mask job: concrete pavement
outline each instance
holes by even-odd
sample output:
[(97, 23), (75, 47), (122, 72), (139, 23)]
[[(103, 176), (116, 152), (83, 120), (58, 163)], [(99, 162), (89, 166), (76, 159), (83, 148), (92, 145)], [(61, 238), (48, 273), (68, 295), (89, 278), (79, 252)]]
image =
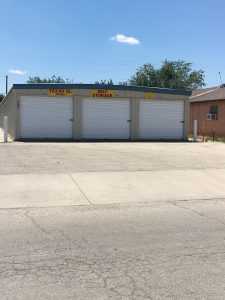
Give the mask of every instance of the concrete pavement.
[(40, 207), (71, 206), (107, 204), (122, 203), (148, 203), (160, 201), (181, 200), (216, 199), (225, 199), (225, 171), (222, 169), (210, 169), (206, 170), (178, 170), (147, 172), (87, 172), (68, 174), (40, 174), (0, 175), (0, 183), (2, 188), (0, 190), (0, 208)]
[(95, 205), (99, 204), (122, 203), (126, 203), (145, 202), (150, 203), (156, 201), (185, 200), (211, 199), (214, 198), (225, 198), (225, 170), (178, 170), (147, 172), (114, 172), (110, 173), (104, 172), (92, 173), (80, 173), (72, 174), (72, 176), (91, 203)]
[(0, 208), (8, 208), (31, 207), (39, 207), (79, 205), (87, 205), (88, 203), (71, 176), (66, 174), (57, 174), (53, 175), (43, 174), (31, 174), (27, 175), (0, 175)]
[(0, 175), (21, 174), (47, 174), (91, 172), (125, 172), (171, 170), (179, 170), (220, 169), (225, 169), (225, 144), (221, 143), (10, 143), (6, 145), (0, 144)]

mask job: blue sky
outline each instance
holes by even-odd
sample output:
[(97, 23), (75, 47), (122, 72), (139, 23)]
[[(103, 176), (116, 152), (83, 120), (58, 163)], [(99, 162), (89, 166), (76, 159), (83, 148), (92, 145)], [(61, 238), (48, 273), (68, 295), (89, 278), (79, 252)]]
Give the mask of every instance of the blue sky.
[(29, 76), (48, 76), (55, 74), (71, 79), (77, 82), (89, 83), (102, 79), (108, 79), (112, 78), (115, 83), (126, 80), (133, 74), (138, 66), (148, 62), (158, 66), (165, 58), (172, 59), (182, 59), (192, 62), (195, 69), (202, 69), (206, 71), (206, 85), (214, 85), (220, 83), (218, 74), (220, 70), (225, 82), (225, 41), (224, 37), (225, 19), (225, 0), (157, 0), (63, 0), (29, 0), (0, 0), (1, 15), (0, 22), (0, 89), (3, 89), (4, 75), (8, 73), (10, 83), (21, 83), (26, 81)]

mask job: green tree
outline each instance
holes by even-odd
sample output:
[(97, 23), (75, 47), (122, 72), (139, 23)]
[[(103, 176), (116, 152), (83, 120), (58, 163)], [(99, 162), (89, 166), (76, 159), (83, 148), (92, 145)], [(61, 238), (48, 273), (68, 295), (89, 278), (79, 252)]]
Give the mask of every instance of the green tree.
[(204, 81), (205, 75), (203, 70), (192, 70), (192, 63), (186, 62), (182, 60), (173, 61), (165, 60), (162, 64), (160, 68), (156, 68), (151, 64), (145, 64), (137, 69), (136, 73), (133, 75), (129, 81), (129, 84), (134, 85), (140, 86), (155, 87), (167, 88), (182, 89), (189, 89), (193, 90), (205, 86), (205, 82)]
[(33, 77), (29, 77), (29, 80), (28, 78), (27, 83), (31, 83), (29, 84), (36, 83), (64, 83), (62, 84), (67, 83), (72, 83), (72, 81), (68, 79), (65, 79), (60, 76), (53, 75), (53, 76), (46, 78), (41, 78), (38, 76)]
[(127, 81), (121, 81), (117, 84), (124, 86), (128, 86), (129, 84), (129, 82)]
[(108, 79), (110, 80), (104, 80), (96, 81), (95, 84), (100, 85), (107, 86), (111, 86), (115, 84), (113, 83), (112, 79)]
[(0, 94), (0, 104), (4, 98), (4, 95), (2, 94)]

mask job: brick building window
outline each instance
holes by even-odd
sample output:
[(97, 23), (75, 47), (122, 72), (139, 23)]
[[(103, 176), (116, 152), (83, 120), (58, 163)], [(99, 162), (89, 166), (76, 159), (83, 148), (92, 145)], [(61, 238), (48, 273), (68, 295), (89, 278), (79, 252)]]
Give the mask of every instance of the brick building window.
[(207, 119), (210, 120), (218, 120), (218, 105), (211, 105), (209, 111), (208, 116), (207, 114)]

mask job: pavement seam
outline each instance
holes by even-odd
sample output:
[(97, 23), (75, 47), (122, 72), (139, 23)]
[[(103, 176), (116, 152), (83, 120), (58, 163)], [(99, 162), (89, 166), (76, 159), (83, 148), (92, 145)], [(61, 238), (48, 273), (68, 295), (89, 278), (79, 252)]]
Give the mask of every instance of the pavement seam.
[(89, 204), (89, 205), (93, 206), (93, 204), (89, 199), (88, 197), (82, 189), (78, 183), (72, 175), (73, 174), (68, 173), (70, 174), (68, 174), (74, 184), (78, 189), (83, 196)]
[[(176, 171), (174, 172), (185, 171), (217, 171), (224, 170), (225, 172), (225, 166), (221, 166), (223, 167), (216, 167), (218, 168), (213, 167), (209, 167), (205, 168), (206, 167), (186, 168), (182, 168), (177, 167), (173, 168), (168, 168), (138, 169), (133, 170), (125, 169), (116, 169), (96, 170), (80, 170), (72, 172), (74, 174), (83, 174), (85, 173), (89, 174), (94, 173), (103, 173), (101, 174), (108, 173), (146, 173), (165, 172), (169, 172)], [(45, 175), (66, 174), (65, 171), (60, 171), (56, 173), (55, 171), (51, 171), (47, 170), (48, 171), (40, 172), (23, 172), (13, 173), (6, 172), (0, 173), (0, 176), (5, 176), (24, 175)]]
[[(91, 209), (96, 208), (113, 208), (134, 207), (140, 207), (144, 206), (151, 207), (159, 205), (163, 205), (172, 204), (176, 207), (175, 203), (178, 202), (185, 203), (198, 201), (201, 202), (220, 201), (224, 202), (225, 198), (214, 198), (188, 199), (168, 200), (162, 201), (140, 202), (135, 202), (131, 203), (121, 202), (113, 203), (113, 202), (102, 204), (95, 204), (90, 201), (87, 197), (84, 198), (87, 199), (87, 200), (89, 204), (81, 204), (77, 205), (77, 204), (71, 205), (67, 205), (45, 206), (38, 206), (10, 207), (0, 208), (0, 212), (3, 211), (11, 210), (18, 211), (22, 210), (47, 209), (68, 208), (72, 207), (74, 208), (81, 209), (90, 208), (91, 205)], [(85, 197), (85, 195), (82, 190), (81, 191), (82, 195), (84, 194)], [(182, 208), (181, 205), (180, 208)]]

